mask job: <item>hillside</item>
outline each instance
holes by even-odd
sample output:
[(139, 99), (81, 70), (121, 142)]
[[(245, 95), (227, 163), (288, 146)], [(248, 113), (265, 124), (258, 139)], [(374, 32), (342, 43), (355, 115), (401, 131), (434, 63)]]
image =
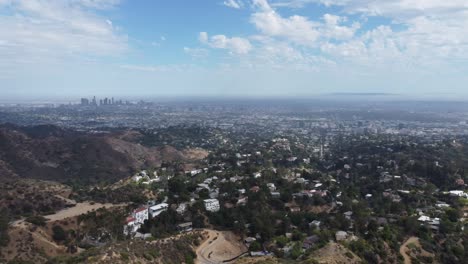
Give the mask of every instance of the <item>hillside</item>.
[(193, 155), (193, 151), (189, 150), (180, 151), (169, 146), (161, 147), (146, 147), (134, 142), (125, 140), (119, 132), (100, 134), (83, 133), (67, 130), (52, 126), (21, 127), (10, 125), (2, 125), (0, 129), (0, 178), (6, 178), (15, 175), (24, 178), (51, 180), (62, 182), (76, 182), (88, 184), (103, 183), (112, 183), (129, 176), (141, 168), (158, 166), (163, 162), (190, 162), (207, 156), (205, 155)]

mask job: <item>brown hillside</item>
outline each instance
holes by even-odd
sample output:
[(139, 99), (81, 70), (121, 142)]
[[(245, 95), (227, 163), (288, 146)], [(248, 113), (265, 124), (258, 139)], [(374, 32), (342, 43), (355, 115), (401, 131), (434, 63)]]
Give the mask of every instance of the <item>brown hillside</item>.
[[(133, 142), (124, 140), (121, 134), (88, 134), (65, 130), (51, 126), (29, 127), (18, 127), (10, 125), (0, 126), (0, 178), (8, 177), (15, 175), (25, 178), (48, 180), (54, 180), (62, 182), (79, 182), (89, 184), (107, 182), (115, 182), (133, 174), (136, 170), (150, 166), (158, 166), (164, 161), (171, 161), (184, 162), (206, 157), (205, 152), (200, 150), (194, 151), (180, 151), (169, 146), (161, 148), (149, 148)], [(125, 134), (132, 134), (128, 130)]]

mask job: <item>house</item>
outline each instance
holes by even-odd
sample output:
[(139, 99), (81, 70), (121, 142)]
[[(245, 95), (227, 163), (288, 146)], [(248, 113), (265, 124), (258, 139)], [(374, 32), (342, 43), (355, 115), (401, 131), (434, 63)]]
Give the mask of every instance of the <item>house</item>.
[(315, 220), (313, 220), (313, 221), (309, 223), (309, 227), (315, 226), (318, 230), (319, 229), (321, 224), (321, 221)]
[(206, 199), (205, 201), (204, 199), (204, 204), (207, 211), (214, 212), (218, 212), (220, 208), (219, 200), (217, 199)]
[(254, 251), (250, 252), (250, 256), (253, 257), (257, 257), (270, 256), (274, 255), (270, 252), (264, 251), (252, 252)]
[(149, 219), (148, 208), (146, 207), (140, 207), (133, 212), (133, 216), (136, 220), (134, 221), (138, 224), (143, 224), (144, 222), (145, 221)]
[(251, 188), (250, 187), (250, 191), (256, 193), (259, 191), (260, 191), (260, 187), (259, 186), (255, 186)]
[(197, 175), (203, 172), (203, 170), (201, 169), (194, 169), (196, 170), (192, 170), (189, 172), (192, 177)]
[(459, 190), (451, 190), (453, 191), (449, 191), (449, 195), (455, 197), (461, 197), (468, 198), (468, 194), (463, 191)]
[(149, 219), (149, 214), (148, 207), (140, 207), (132, 212), (131, 216), (127, 217), (127, 218), (124, 225), (124, 234), (127, 235), (132, 235), (136, 233), (136, 232), (141, 226), (144, 222), (145, 221)]
[(209, 197), (212, 199), (215, 199), (219, 197), (219, 189), (215, 189), (217, 190), (214, 190), (209, 193)]
[(187, 209), (187, 203), (182, 203), (177, 207), (176, 212), (179, 214), (184, 214)]
[(204, 189), (209, 190), (210, 190), (210, 188), (208, 184), (206, 183), (201, 183), (197, 185), (198, 187), (197, 186), (197, 191), (200, 191)]
[(353, 213), (352, 211), (348, 211), (344, 213), (346, 219), (351, 220)]
[(249, 245), (257, 240), (256, 238), (252, 237), (247, 237), (244, 241), (245, 244), (248, 245)]
[(335, 235), (336, 241), (342, 241), (347, 239), (348, 235), (348, 233), (344, 231), (337, 231)]
[(177, 228), (179, 231), (180, 232), (189, 232), (193, 230), (192, 223), (193, 222), (188, 222), (180, 224), (177, 227)]
[(162, 212), (167, 210), (169, 205), (166, 203), (160, 203), (162, 204), (155, 205), (150, 207), (149, 209), (149, 213), (152, 219), (153, 218), (157, 216), (162, 213)]
[(299, 206), (291, 206), (290, 208), (289, 206), (290, 212), (295, 213), (296, 212), (300, 212), (301, 210)]
[(307, 180), (303, 178), (297, 178), (296, 181), (296, 183), (303, 184), (307, 182)]
[(237, 204), (238, 205), (246, 205), (248, 201), (248, 197), (246, 196), (247, 197), (242, 197), (238, 199)]
[(270, 190), (272, 192), (276, 191), (276, 187), (274, 183), (268, 183), (267, 186)]
[(280, 192), (271, 192), (271, 196), (274, 198), (280, 198), (281, 195)]
[(152, 237), (153, 236), (149, 233), (144, 234), (139, 232), (136, 232), (135, 236), (134, 237), (135, 239), (139, 239), (144, 240), (148, 239)]
[(439, 208), (446, 208), (450, 207), (450, 205), (446, 203), (442, 202), (437, 202), (435, 206)]
[(130, 235), (136, 233), (138, 229), (142, 226), (136, 223), (136, 219), (132, 217), (127, 217), (126, 222), (125, 220), (124, 230), (123, 232), (125, 236)]
[(143, 176), (137, 175), (136, 175), (132, 178), (134, 182), (138, 182), (143, 179)]
[(304, 239), (302, 248), (307, 250), (308, 249), (312, 248), (320, 239), (319, 238), (317, 235), (312, 235), (314, 236), (310, 236)]
[(418, 219), (418, 221), (423, 222), (427, 222), (431, 221), (431, 218), (427, 216), (423, 215), (421, 215)]

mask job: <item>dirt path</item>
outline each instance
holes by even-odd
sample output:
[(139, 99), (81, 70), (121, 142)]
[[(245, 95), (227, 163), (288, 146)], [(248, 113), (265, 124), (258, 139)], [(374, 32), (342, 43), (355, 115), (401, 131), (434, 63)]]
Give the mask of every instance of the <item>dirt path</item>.
[(62, 210), (54, 214), (45, 216), (44, 217), (50, 221), (59, 221), (68, 218), (77, 216), (88, 213), (88, 212), (102, 208), (109, 208), (123, 206), (127, 205), (125, 204), (108, 204), (92, 203), (87, 202), (83, 203), (77, 203), (76, 206)]
[(205, 232), (208, 232), (208, 239), (203, 243), (199, 247), (196, 251), (197, 255), (197, 264), (217, 264), (222, 263), (226, 260), (231, 259), (245, 252), (247, 249), (237, 238), (232, 232), (219, 231), (209, 230), (205, 230)]
[(410, 237), (400, 248), (399, 253), (403, 256), (404, 260), (404, 264), (412, 264), (411, 257), (407, 254), (408, 246), (408, 245), (413, 243), (414, 244), (419, 245), (419, 238), (415, 237)]
[[(83, 203), (78, 203), (73, 207), (67, 208), (50, 215), (44, 216), (47, 220), (53, 222), (58, 221), (88, 213), (88, 212), (102, 208), (109, 208), (126, 206), (128, 204), (105, 204), (85, 202)], [(12, 226), (22, 228), (26, 228), (26, 224), (24, 218), (23, 220), (19, 220), (12, 222)]]

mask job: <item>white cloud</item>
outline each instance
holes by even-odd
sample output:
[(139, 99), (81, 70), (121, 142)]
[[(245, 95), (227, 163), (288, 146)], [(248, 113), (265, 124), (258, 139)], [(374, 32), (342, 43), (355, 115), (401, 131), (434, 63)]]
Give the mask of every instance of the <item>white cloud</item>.
[(232, 53), (239, 54), (246, 54), (250, 52), (253, 48), (249, 40), (244, 38), (236, 37), (229, 38), (224, 35), (214, 35), (209, 38), (207, 32), (200, 32), (199, 37), (200, 42), (209, 46), (213, 48), (220, 49), (224, 49), (228, 50)]
[(25, 0), (7, 1), (3, 0), (3, 3), (8, 5), (7, 10), (0, 15), (0, 39), (9, 45), (3, 45), (0, 49), (0, 54), (3, 63), (11, 64), (34, 63), (55, 60), (65, 60), (65, 57), (74, 56), (84, 58), (88, 56), (113, 56), (121, 54), (127, 50), (127, 38), (118, 32), (109, 19), (97, 14), (97, 10), (111, 8), (119, 2), (114, 0)]
[(244, 7), (244, 3), (240, 0), (227, 0), (223, 2), (224, 5), (228, 7), (236, 9), (240, 9)]
[(208, 41), (208, 33), (206, 32), (200, 32), (199, 35), (199, 41), (203, 43), (207, 43)]
[(285, 19), (269, 6), (268, 2), (264, 0), (254, 0), (254, 5), (260, 9), (252, 15), (250, 20), (261, 33), (273, 37), (280, 37), (288, 39), (295, 43), (303, 45), (313, 46), (319, 35), (317, 28), (318, 24), (311, 21), (304, 17), (295, 15)]
[(209, 52), (207, 49), (199, 48), (193, 48), (185, 47), (184, 46), (183, 51), (194, 59), (198, 59), (207, 57)]
[(253, 5), (257, 10), (251, 16), (251, 21), (261, 33), (271, 37), (276, 37), (290, 41), (295, 44), (311, 47), (317, 47), (320, 41), (331, 39), (337, 39), (339, 40), (352, 38), (360, 27), (360, 23), (354, 23), (350, 26), (346, 26), (341, 24), (347, 20), (346, 18), (329, 14), (325, 14), (323, 18), (324, 22), (310, 20), (306, 17), (297, 15), (293, 15), (289, 17), (283, 17), (273, 8), (269, 4), (267, 0), (253, 0)]
[(323, 27), (322, 33), (325, 38), (341, 40), (350, 39), (354, 37), (356, 32), (361, 26), (359, 22), (355, 22), (349, 27), (340, 25), (340, 23), (345, 22), (346, 18), (334, 15), (329, 14), (325, 14), (323, 17), (325, 23)]
[[(444, 1), (432, 0), (293, 0), (252, 0), (253, 11), (250, 21), (258, 30), (262, 36), (273, 39), (269, 44), (262, 43), (258, 46), (257, 50), (271, 50), (271, 42), (283, 43), (303, 57), (296, 62), (301, 63), (307, 60), (308, 56), (317, 56), (333, 60), (344, 65), (350, 66), (355, 65), (366, 66), (370, 68), (388, 67), (392, 69), (415, 70), (434, 67), (445, 68), (450, 68), (450, 61), (468, 60), (468, 1), (464, 0)], [(307, 17), (295, 15), (281, 16), (281, 8), (301, 8), (310, 3), (322, 4), (328, 7), (333, 6), (342, 15), (330, 14), (324, 14), (320, 20), (313, 20)], [(375, 24), (368, 22), (367, 18), (373, 16), (386, 17), (391, 19), (394, 23)], [(349, 20), (345, 14), (353, 15), (357, 20)], [(278, 58), (273, 53), (271, 58)]]
[(117, 5), (122, 1), (119, 0), (70, 0), (70, 2), (85, 7), (96, 9), (106, 9), (111, 8)]

